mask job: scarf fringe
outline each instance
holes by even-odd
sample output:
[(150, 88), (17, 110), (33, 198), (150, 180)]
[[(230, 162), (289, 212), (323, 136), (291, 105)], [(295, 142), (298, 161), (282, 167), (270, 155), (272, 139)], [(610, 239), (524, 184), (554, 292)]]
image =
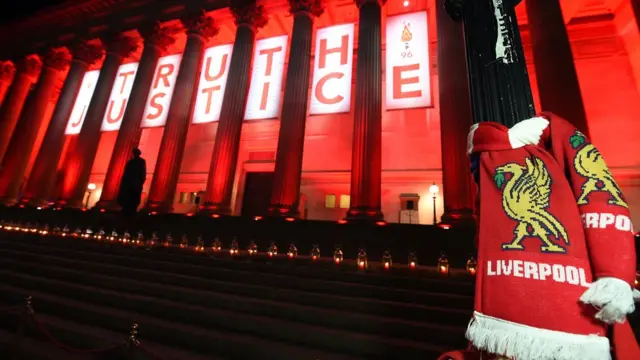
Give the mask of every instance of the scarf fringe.
[(580, 335), (532, 327), (500, 319), (475, 312), (467, 330), (466, 337), (478, 349), (486, 351), (492, 354), (502, 355), (517, 360), (611, 360), (609, 340), (605, 337), (594, 335)]
[(589, 304), (599, 309), (595, 316), (598, 319), (608, 324), (619, 323), (624, 323), (627, 315), (633, 313), (635, 309), (634, 297), (637, 297), (637, 291), (634, 291), (628, 283), (620, 279), (609, 277), (604, 277), (593, 282), (589, 288), (580, 298), (581, 303)]

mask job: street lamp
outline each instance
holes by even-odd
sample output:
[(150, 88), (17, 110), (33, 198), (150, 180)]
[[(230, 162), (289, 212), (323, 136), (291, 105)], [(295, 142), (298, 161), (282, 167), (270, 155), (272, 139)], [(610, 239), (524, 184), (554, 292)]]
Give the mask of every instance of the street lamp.
[(84, 208), (87, 209), (92, 192), (96, 189), (96, 184), (92, 183), (89, 183), (87, 186), (87, 195)]
[(439, 191), (439, 187), (435, 182), (429, 187), (429, 191), (432, 195), (433, 201), (433, 222), (434, 226), (437, 222), (436, 213), (436, 198)]

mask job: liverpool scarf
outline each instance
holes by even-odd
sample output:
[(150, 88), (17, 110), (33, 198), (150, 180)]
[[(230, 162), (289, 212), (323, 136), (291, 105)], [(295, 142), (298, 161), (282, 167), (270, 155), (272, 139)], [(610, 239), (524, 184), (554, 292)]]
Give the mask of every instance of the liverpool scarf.
[(620, 343), (614, 343), (617, 359), (640, 359), (638, 347), (624, 316), (634, 311), (633, 287), (636, 265), (635, 247), (627, 203), (598, 150), (585, 136), (564, 120), (548, 113), (519, 123), (510, 129), (495, 123), (475, 124), (470, 131), (468, 149), (479, 190), (478, 213), (478, 275), (476, 284), (475, 311), (467, 331), (467, 337), (475, 348), (518, 360), (546, 359), (563, 360), (599, 360), (611, 358), (610, 342), (606, 335), (606, 323), (617, 324)]

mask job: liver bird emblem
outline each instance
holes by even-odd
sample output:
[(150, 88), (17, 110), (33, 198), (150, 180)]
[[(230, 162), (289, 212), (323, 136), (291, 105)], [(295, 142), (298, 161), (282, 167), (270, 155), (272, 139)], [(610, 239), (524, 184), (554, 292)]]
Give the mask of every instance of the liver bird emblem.
[[(565, 253), (567, 249), (554, 243), (549, 236), (553, 236), (556, 240), (562, 240), (569, 245), (569, 238), (563, 225), (547, 210), (550, 204), (551, 186), (551, 179), (547, 169), (540, 159), (533, 157), (525, 159), (525, 166), (515, 163), (508, 163), (495, 169), (494, 181), (498, 188), (502, 190), (502, 206), (506, 214), (512, 219), (518, 222), (513, 232), (514, 236), (513, 240), (509, 243), (502, 244), (502, 250), (524, 250), (522, 243), (525, 238), (532, 237), (536, 238), (542, 242), (541, 252)], [(510, 174), (508, 180), (506, 174)]]
[(607, 203), (628, 208), (628, 204), (624, 200), (621, 191), (604, 161), (602, 156), (593, 144), (589, 143), (584, 135), (580, 131), (577, 131), (570, 137), (569, 142), (574, 149), (579, 149), (576, 154), (574, 160), (574, 167), (577, 173), (587, 179), (581, 188), (581, 194), (576, 203), (580, 205), (588, 204), (588, 198), (592, 192), (606, 192), (611, 196)]

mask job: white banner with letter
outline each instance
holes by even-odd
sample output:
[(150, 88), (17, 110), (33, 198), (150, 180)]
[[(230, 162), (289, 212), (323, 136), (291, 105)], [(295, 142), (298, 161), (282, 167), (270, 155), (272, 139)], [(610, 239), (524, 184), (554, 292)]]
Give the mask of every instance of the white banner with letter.
[(119, 130), (131, 92), (139, 63), (128, 63), (120, 66), (111, 93), (107, 108), (102, 122), (101, 131), (112, 131)]
[(141, 128), (160, 127), (165, 125), (179, 70), (182, 54), (176, 54), (163, 57), (159, 59), (149, 94), (147, 100), (147, 105), (142, 119)]
[(84, 76), (70, 116), (64, 133), (67, 135), (79, 134), (86, 115), (87, 110), (96, 87), (100, 72), (100, 70), (87, 71)]
[(279, 115), (283, 75), (285, 59), (287, 51), (288, 39), (287, 35), (274, 37), (260, 40), (256, 42), (253, 61), (253, 67), (250, 88), (247, 100), (245, 115), (246, 120), (277, 118)]
[(192, 123), (207, 123), (219, 120), (222, 103), (227, 80), (233, 47), (232, 43), (209, 48), (205, 51), (203, 65), (201, 73)]

